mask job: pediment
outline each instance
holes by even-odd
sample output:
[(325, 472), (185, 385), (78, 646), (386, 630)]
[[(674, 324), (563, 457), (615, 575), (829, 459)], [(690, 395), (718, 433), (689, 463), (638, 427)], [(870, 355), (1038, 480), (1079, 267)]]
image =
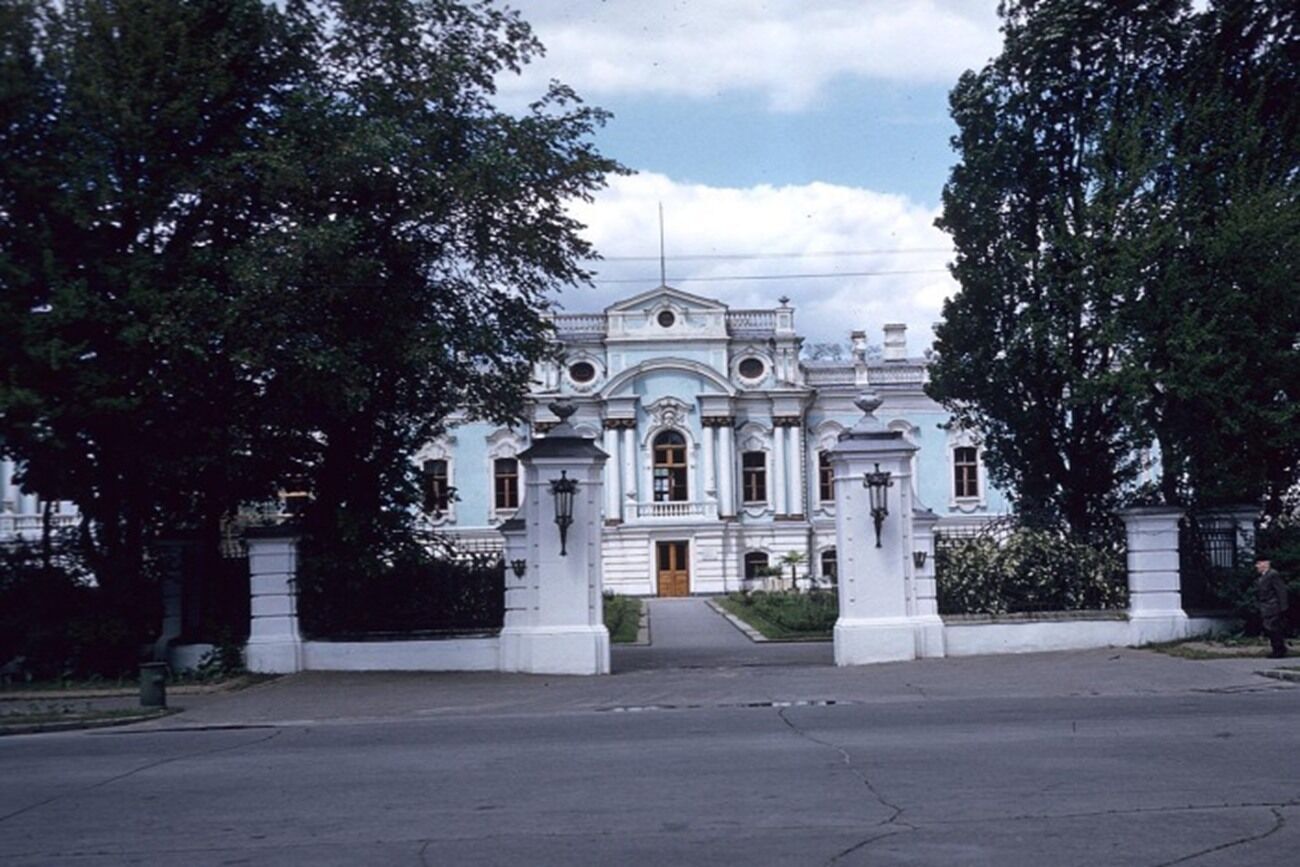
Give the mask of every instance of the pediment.
[(670, 306), (679, 309), (704, 312), (726, 312), (727, 306), (719, 301), (690, 293), (668, 286), (661, 286), (618, 302), (606, 308), (606, 313), (616, 313), (639, 312)]

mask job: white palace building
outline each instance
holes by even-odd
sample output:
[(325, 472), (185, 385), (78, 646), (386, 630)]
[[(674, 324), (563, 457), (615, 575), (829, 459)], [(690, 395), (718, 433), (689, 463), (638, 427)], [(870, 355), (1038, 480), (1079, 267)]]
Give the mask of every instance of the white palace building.
[(775, 309), (734, 310), (717, 301), (664, 286), (618, 302), (599, 314), (557, 314), (554, 321), (563, 361), (537, 366), (528, 425), (505, 428), (465, 419), (421, 453), (432, 519), (437, 528), (471, 539), (496, 537), (495, 528), (513, 516), (520, 502), (518, 455), (557, 421), (546, 405), (565, 397), (577, 406), (570, 423), (606, 451), (602, 563), (605, 588), (619, 593), (666, 596), (741, 590), (794, 551), (799, 577), (829, 582), (836, 570), (834, 498), (826, 452), (862, 415), (852, 402), (868, 388), (884, 398), (877, 416), (918, 446), (913, 471), (916, 499), (939, 515), (939, 528), (983, 522), (1008, 508), (1003, 497), (987, 485), (978, 439), (948, 426), (949, 415), (923, 392), (925, 360), (908, 355), (904, 325), (885, 325), (882, 359), (868, 360), (866, 332), (854, 332), (852, 357), (842, 361), (801, 361), (793, 310), (784, 298)]
[[(527, 424), (503, 427), (469, 419), (458, 420), (447, 435), (425, 447), (417, 459), (425, 475), (430, 520), (439, 531), (498, 546), (500, 525), (514, 515), (521, 501), (518, 455), (557, 421), (546, 405), (568, 397), (578, 408), (571, 421), (582, 434), (595, 438), (607, 454), (602, 552), (604, 587), (623, 594), (662, 595), (727, 592), (745, 587), (794, 551), (799, 576), (827, 583), (836, 569), (834, 501), (826, 452), (862, 415), (852, 401), (868, 389), (884, 398), (877, 416), (918, 446), (913, 473), (916, 500), (939, 515), (938, 528), (980, 523), (1009, 509), (1004, 498), (987, 484), (978, 439), (948, 425), (948, 414), (924, 394), (925, 361), (908, 355), (904, 325), (885, 325), (882, 358), (868, 359), (866, 332), (854, 332), (850, 359), (802, 361), (792, 306), (736, 311), (719, 302), (664, 286), (618, 302), (600, 314), (559, 314), (553, 319), (564, 362), (537, 365)], [(45, 504), (13, 483), (13, 462), (0, 462), (0, 538), (39, 538)], [(71, 504), (57, 503), (50, 509), (53, 523), (65, 526), (77, 520)]]

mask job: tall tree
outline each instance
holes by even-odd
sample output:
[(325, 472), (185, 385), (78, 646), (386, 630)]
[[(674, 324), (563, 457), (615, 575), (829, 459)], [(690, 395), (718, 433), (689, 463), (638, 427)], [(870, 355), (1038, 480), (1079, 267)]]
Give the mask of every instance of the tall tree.
[(1065, 520), (1075, 530), (1088, 534), (1105, 523), (1122, 487), (1137, 474), (1139, 397), (1124, 370), (1120, 309), (1121, 292), (1141, 272), (1144, 212), (1136, 207), (1158, 161), (1157, 142), (1165, 108), (1160, 98), (1163, 76), (1178, 57), (1187, 31), (1186, 4), (1180, 0), (1112, 4), (1095, 0), (1019, 0), (1000, 5), (1005, 40), (1002, 53), (981, 71), (965, 73), (951, 95), (951, 110), (960, 132), (952, 139), (960, 158), (944, 191), (940, 226), (952, 235), (957, 251), (952, 271), (961, 288), (943, 307), (929, 392), (954, 413), (954, 423), (980, 431), (992, 479), (1007, 488), (1027, 516)]
[(605, 117), (559, 85), (516, 115), (492, 105), (495, 76), (514, 72), (542, 49), (521, 17), (487, 2), (318, 0), (277, 5), (250, 0), (1, 0), (0, 149), (0, 329), (19, 338), (0, 345), (0, 432), (8, 452), (26, 463), (28, 485), (78, 502), (102, 583), (138, 588), (142, 550), (160, 528), (208, 522), (241, 501), (265, 495), (293, 474), (311, 479), (322, 524), (340, 513), (376, 541), (415, 497), (411, 452), (457, 407), (504, 419), (520, 408), (531, 363), (546, 348), (543, 314), (551, 288), (586, 278), (579, 262), (591, 253), (563, 208), (569, 198), (589, 195), (617, 165), (595, 152), (585, 138)]
[(1300, 232), (1300, 11), (1292, 4), (1253, 0), (1220, 0), (1199, 16), (1181, 63), (1170, 72), (1168, 90), (1177, 95), (1179, 108), (1166, 129), (1168, 160), (1149, 189), (1150, 246), (1144, 278), (1131, 287), (1125, 330), (1133, 344), (1131, 362), (1146, 395), (1144, 417), (1161, 450), (1163, 494), (1168, 501), (1195, 506), (1262, 501), (1269, 512), (1280, 512), (1285, 494), (1300, 482)]

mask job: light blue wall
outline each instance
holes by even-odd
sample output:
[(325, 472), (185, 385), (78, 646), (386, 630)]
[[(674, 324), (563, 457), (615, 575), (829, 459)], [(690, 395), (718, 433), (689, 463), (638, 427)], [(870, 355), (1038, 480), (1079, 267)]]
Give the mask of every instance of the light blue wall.
[(466, 527), (480, 527), (488, 525), (492, 515), (494, 485), (488, 455), (487, 437), (498, 429), (496, 425), (480, 422), (470, 422), (453, 429), (450, 433), (455, 439), (453, 450), (453, 480), (459, 499), (455, 507), (456, 525)]

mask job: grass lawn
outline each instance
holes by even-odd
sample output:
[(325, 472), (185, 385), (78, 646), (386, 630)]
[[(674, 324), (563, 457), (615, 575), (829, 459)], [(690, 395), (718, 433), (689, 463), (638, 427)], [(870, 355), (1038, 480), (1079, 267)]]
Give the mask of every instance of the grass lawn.
[(642, 600), (632, 597), (614, 595), (604, 597), (604, 622), (609, 632), (611, 643), (633, 643), (637, 640), (642, 606)]
[[(1175, 657), (1194, 660), (1268, 657), (1271, 648), (1267, 639), (1261, 636), (1227, 636), (1218, 638), (1193, 639), (1148, 645), (1148, 649)], [(1291, 654), (1300, 654), (1300, 644), (1294, 639), (1288, 639), (1288, 646)]]
[(831, 638), (838, 611), (837, 596), (831, 591), (812, 591), (805, 593), (733, 593), (717, 600), (722, 607), (751, 626), (766, 638), (777, 640), (825, 640)]
[(0, 714), (0, 733), (17, 730), (21, 731), (31, 728), (39, 729), (46, 726), (91, 727), (152, 719), (174, 713), (175, 709), (161, 708), (93, 709), (48, 708), (31, 708), (26, 712)]

